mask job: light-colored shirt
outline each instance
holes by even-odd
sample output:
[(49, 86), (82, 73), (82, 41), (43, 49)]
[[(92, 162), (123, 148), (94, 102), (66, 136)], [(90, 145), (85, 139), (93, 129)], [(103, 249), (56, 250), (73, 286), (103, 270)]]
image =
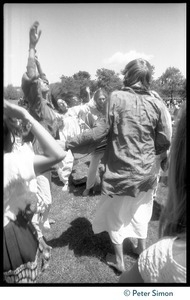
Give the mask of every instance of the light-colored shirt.
[(152, 245), (141, 253), (139, 257), (138, 264), (139, 271), (144, 282), (147, 283), (151, 282), (154, 283), (186, 283), (186, 242), (183, 240), (171, 237), (165, 237), (160, 240), (156, 243)]
[(36, 198), (37, 186), (36, 181), (36, 177), (33, 166), (33, 160), (34, 154), (31, 148), (27, 144), (23, 144), (25, 145), (19, 147), (19, 149), (14, 151), (10, 153), (5, 153), (4, 156), (4, 227), (8, 224), (10, 220), (15, 220), (19, 210), (24, 210), (34, 197)]

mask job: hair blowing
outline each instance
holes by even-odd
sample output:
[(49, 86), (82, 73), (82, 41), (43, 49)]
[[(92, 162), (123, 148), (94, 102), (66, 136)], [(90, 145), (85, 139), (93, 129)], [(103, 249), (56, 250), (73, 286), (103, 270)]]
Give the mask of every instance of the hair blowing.
[(161, 215), (159, 228), (159, 232), (160, 236), (169, 236), (182, 235), (186, 233), (186, 106), (187, 105), (183, 104), (179, 112), (179, 116), (176, 130), (173, 142), (172, 143), (170, 157), (169, 176), (168, 174), (169, 188), (168, 197), (166, 205)]

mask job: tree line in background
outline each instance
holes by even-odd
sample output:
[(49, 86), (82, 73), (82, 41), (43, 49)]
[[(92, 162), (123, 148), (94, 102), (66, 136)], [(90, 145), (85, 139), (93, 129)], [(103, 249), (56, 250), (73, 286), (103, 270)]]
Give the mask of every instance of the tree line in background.
[[(87, 85), (90, 88), (91, 96), (93, 95), (94, 91), (101, 87), (106, 89), (105, 90), (109, 93), (115, 90), (121, 89), (122, 85), (122, 80), (119, 76), (119, 74), (112, 70), (103, 68), (96, 71), (96, 79), (92, 80), (91, 76), (88, 72), (84, 71), (80, 71), (72, 76), (61, 76), (61, 82), (51, 83), (50, 86), (52, 101), (53, 105), (57, 99), (64, 99), (68, 104), (70, 106), (77, 105), (72, 103), (72, 97), (75, 96), (77, 97), (79, 103), (84, 103), (88, 101), (88, 96), (86, 90)], [(157, 79), (152, 81), (151, 89), (154, 90), (166, 101), (170, 100), (170, 103), (172, 103), (174, 98), (180, 101), (186, 99), (186, 80), (181, 73), (180, 70), (174, 67), (170, 67)], [(11, 100), (17, 100), (23, 97), (23, 93), (21, 87), (14, 87), (13, 85), (9, 85), (6, 87), (4, 87), (4, 98)], [(153, 68), (153, 75), (154, 73), (154, 66)]]

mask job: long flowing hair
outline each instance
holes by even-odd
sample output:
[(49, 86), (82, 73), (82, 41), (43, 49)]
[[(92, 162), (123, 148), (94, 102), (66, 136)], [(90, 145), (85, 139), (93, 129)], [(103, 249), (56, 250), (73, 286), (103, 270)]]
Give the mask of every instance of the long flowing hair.
[(105, 95), (104, 96), (106, 99), (105, 103), (105, 107), (103, 111), (104, 115), (105, 114), (106, 108), (106, 104), (108, 99), (108, 95), (107, 91), (103, 88), (98, 88), (95, 92), (93, 96), (94, 101), (98, 109), (100, 110), (102, 109), (98, 106), (98, 102), (97, 101), (101, 95)]
[(165, 236), (186, 235), (186, 104), (183, 104), (179, 112), (177, 125), (171, 148), (170, 157), (170, 161), (168, 178), (168, 182), (169, 188), (167, 202), (160, 217), (159, 232), (160, 237)]
[(152, 71), (153, 69), (149, 62), (141, 58), (130, 61), (129, 63), (128, 63), (122, 72), (124, 76), (123, 82), (124, 86), (130, 87), (137, 83), (140, 83), (145, 89), (149, 89), (151, 80), (152, 78)]

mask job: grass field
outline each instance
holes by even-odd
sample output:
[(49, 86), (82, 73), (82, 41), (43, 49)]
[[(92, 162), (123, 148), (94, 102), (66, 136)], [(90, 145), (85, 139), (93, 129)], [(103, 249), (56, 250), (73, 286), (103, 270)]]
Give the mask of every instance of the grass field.
[[(105, 232), (98, 235), (94, 235), (92, 229), (92, 222), (100, 196), (100, 193), (94, 196), (82, 197), (82, 193), (86, 185), (77, 186), (71, 185), (68, 192), (62, 192), (62, 183), (58, 180), (52, 181), (52, 189), (53, 203), (50, 211), (50, 215), (56, 222), (52, 227), (50, 231), (45, 234), (48, 243), (52, 248), (52, 255), (49, 267), (44, 272), (40, 272), (37, 282), (41, 285), (46, 284), (87, 285), (117, 284), (119, 277), (117, 272), (105, 263), (105, 257), (108, 252), (114, 253), (108, 234)], [(149, 224), (147, 243), (147, 247), (158, 240), (158, 222), (161, 206), (165, 203), (168, 188), (165, 184), (159, 183), (156, 200), (154, 202), (152, 218)], [(131, 246), (137, 240), (127, 239), (124, 242), (125, 265), (128, 270), (138, 258), (133, 254)], [(17, 104), (17, 101), (11, 102)]]
[[(105, 232), (98, 235), (94, 235), (92, 229), (92, 222), (100, 195), (82, 197), (82, 192), (86, 185), (76, 186), (71, 185), (68, 192), (62, 192), (62, 184), (59, 180), (55, 180), (52, 183), (53, 204), (50, 213), (50, 217), (55, 219), (56, 223), (52, 227), (50, 231), (46, 233), (47, 242), (52, 248), (52, 256), (49, 267), (44, 272), (39, 275), (37, 282), (41, 284), (63, 284), (70, 285), (91, 284), (89, 285), (117, 284), (119, 277), (117, 272), (105, 263), (105, 257), (108, 251), (114, 253), (108, 234)], [(148, 246), (155, 242), (158, 238), (158, 220), (160, 212), (160, 205), (164, 204), (167, 193), (167, 186), (160, 182), (155, 203), (153, 213), (148, 232), (147, 245)], [(124, 243), (125, 263), (126, 269), (130, 268), (136, 260), (136, 256), (132, 252), (131, 244), (136, 241), (131, 239), (126, 239)]]

